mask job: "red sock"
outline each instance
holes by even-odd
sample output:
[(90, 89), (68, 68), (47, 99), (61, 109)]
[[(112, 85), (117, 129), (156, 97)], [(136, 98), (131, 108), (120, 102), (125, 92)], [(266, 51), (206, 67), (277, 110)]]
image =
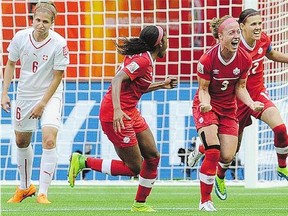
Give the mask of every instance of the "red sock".
[(225, 177), (225, 174), (227, 170), (231, 164), (231, 163), (226, 164), (224, 163), (218, 162), (217, 171), (217, 176), (222, 179), (226, 178)]
[(217, 176), (222, 179), (226, 178), (225, 177), (225, 174), (227, 169), (222, 168), (218, 163), (217, 170)]
[(203, 154), (205, 153), (205, 148), (203, 144), (200, 144), (199, 147), (199, 152)]
[(123, 161), (119, 160), (105, 160), (97, 158), (88, 157), (86, 161), (86, 163), (87, 167), (92, 169), (93, 170), (100, 172), (106, 173), (113, 176), (119, 175), (126, 176), (135, 176), (135, 174), (133, 172)]
[[(274, 144), (277, 149), (278, 147), (281, 152), (281, 148), (287, 148), (288, 144), (288, 140), (287, 131), (285, 124), (282, 124), (273, 128), (274, 136)], [(278, 162), (279, 167), (283, 168), (287, 166), (286, 165), (287, 153), (277, 152), (277, 150), (276, 149)]]
[(214, 179), (215, 177), (217, 164), (220, 157), (220, 150), (215, 148), (211, 148), (213, 149), (207, 149), (205, 152), (205, 157), (201, 166), (200, 171), (200, 185), (201, 199), (201, 203), (208, 202), (206, 201), (212, 200), (211, 195), (211, 191), (212, 193)]
[(160, 157), (156, 157), (158, 158), (144, 159), (142, 166), (139, 177), (139, 184), (137, 192), (135, 199), (138, 202), (145, 202), (147, 197), (148, 197), (152, 189), (152, 187), (154, 183), (157, 176), (157, 169), (159, 162)]

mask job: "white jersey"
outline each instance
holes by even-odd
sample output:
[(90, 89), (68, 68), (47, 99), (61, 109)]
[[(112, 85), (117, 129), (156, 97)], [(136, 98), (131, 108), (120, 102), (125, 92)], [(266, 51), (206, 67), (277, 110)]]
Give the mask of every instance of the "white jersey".
[[(8, 57), (11, 61), (15, 62), (20, 59), (21, 68), (17, 91), (17, 99), (40, 100), (43, 96), (52, 82), (53, 76), (53, 70), (63, 70), (65, 71), (69, 62), (69, 53), (65, 39), (57, 33), (49, 29), (49, 35), (44, 41), (38, 42), (34, 40), (32, 33), (34, 29), (33, 28), (29, 28), (17, 32), (13, 38), (7, 49), (9, 53)], [(63, 84), (61, 81), (54, 95), (55, 96), (59, 95), (61, 97), (63, 90)]]

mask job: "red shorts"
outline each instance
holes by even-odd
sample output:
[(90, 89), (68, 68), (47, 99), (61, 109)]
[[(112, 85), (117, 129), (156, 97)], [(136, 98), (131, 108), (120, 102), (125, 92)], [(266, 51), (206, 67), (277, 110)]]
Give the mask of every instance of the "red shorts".
[(128, 120), (124, 120), (125, 129), (122, 129), (120, 133), (119, 132), (115, 132), (113, 128), (113, 122), (105, 122), (101, 121), (101, 124), (103, 132), (107, 135), (108, 139), (113, 143), (115, 147), (120, 148), (122, 148), (134, 146), (138, 144), (136, 134), (141, 132), (145, 130), (149, 127), (145, 120), (141, 115), (139, 111), (137, 109), (137, 112), (132, 116), (130, 121)]
[(239, 120), (239, 134), (241, 134), (243, 132), (244, 128), (252, 124), (252, 121), (251, 116), (253, 116), (257, 119), (260, 119), (262, 114), (267, 108), (271, 107), (275, 107), (274, 103), (271, 101), (269, 97), (267, 92), (262, 92), (257, 95), (259, 96), (253, 97), (254, 102), (255, 101), (258, 101), (263, 103), (264, 105), (264, 109), (260, 112), (256, 112), (251, 109), (242, 102), (238, 100), (237, 101), (238, 108), (237, 111), (237, 117)]
[(199, 106), (195, 107), (193, 105), (193, 115), (197, 132), (200, 128), (209, 126), (213, 124), (214, 124), (218, 126), (218, 133), (221, 134), (225, 134), (229, 135), (238, 136), (238, 131), (239, 127), (238, 122), (236, 118), (232, 118), (227, 115), (222, 116), (216, 113), (212, 110), (208, 112), (204, 113), (200, 112)]

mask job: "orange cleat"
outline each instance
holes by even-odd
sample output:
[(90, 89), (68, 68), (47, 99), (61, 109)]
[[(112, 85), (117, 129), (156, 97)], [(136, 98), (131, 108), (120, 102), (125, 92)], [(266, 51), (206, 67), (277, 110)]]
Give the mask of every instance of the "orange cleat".
[(28, 189), (21, 190), (18, 186), (15, 193), (13, 197), (8, 200), (7, 203), (18, 203), (22, 202), (25, 198), (30, 197), (34, 195), (35, 195), (36, 191), (36, 187), (32, 184), (31, 184)]
[(48, 200), (46, 195), (44, 194), (39, 194), (37, 197), (37, 203), (44, 204), (49, 204), (52, 203)]

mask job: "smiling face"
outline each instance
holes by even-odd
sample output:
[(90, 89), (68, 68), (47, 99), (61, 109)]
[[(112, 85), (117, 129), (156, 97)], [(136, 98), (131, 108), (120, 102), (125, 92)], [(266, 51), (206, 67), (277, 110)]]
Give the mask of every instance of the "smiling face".
[(163, 58), (166, 53), (168, 45), (167, 39), (167, 35), (164, 33), (161, 43), (162, 45), (160, 47), (159, 52), (157, 56), (161, 58)]
[(261, 36), (262, 30), (262, 19), (260, 15), (254, 15), (256, 16), (251, 16), (246, 19), (245, 22), (246, 23), (241, 23), (240, 25), (242, 32), (242, 34), (246, 42), (247, 41), (250, 45), (250, 43), (253, 44), (255, 40), (259, 40)]
[(240, 29), (239, 24), (235, 21), (236, 22), (232, 22), (226, 25), (223, 30), (222, 33), (219, 33), (219, 38), (222, 49), (232, 53), (235, 53), (237, 50), (239, 45), (240, 39)]

